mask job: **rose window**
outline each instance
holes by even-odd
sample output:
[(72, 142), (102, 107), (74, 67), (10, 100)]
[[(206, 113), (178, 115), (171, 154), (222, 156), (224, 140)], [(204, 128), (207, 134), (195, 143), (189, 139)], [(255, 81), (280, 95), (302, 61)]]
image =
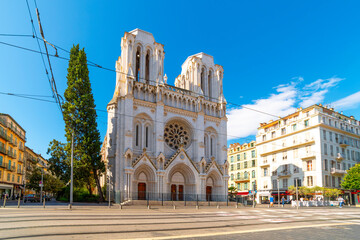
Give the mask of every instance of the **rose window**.
[(164, 130), (164, 139), (168, 146), (173, 149), (177, 150), (180, 146), (181, 144), (185, 147), (189, 146), (190, 141), (191, 141), (189, 129), (183, 125), (177, 122), (172, 122), (168, 124), (167, 124)]

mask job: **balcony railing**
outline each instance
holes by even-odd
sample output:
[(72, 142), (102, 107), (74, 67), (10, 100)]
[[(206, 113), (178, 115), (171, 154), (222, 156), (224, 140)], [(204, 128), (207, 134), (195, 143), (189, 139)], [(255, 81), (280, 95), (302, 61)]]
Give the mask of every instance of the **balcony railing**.
[(4, 131), (0, 131), (0, 137), (7, 141), (8, 141), (8, 137), (6, 133)]
[(268, 160), (264, 160), (260, 162), (260, 166), (262, 167), (270, 165), (270, 162)]
[(290, 170), (284, 170), (278, 173), (279, 178), (280, 177), (286, 177), (291, 175), (291, 174)]
[(10, 163), (6, 163), (5, 166), (6, 169), (11, 171), (15, 172), (16, 168), (15, 170), (15, 166), (12, 166), (8, 164)]
[(0, 152), (6, 155), (7, 155), (7, 152), (5, 147), (2, 143), (0, 146)]
[(24, 160), (24, 157), (20, 157), (19, 155), (18, 162), (22, 162), (23, 164)]
[(342, 148), (347, 148), (345, 147), (349, 146), (348, 142), (344, 140), (342, 141), (339, 142), (339, 143)]
[(10, 158), (16, 159), (16, 155), (15, 152), (11, 151), (8, 151), (7, 154)]
[(302, 154), (301, 155), (301, 159), (304, 160), (312, 158), (315, 158), (316, 154), (314, 153), (316, 152), (308, 151)]
[(19, 146), (19, 150), (23, 151), (24, 153), (25, 149), (24, 145), (20, 144)]
[(338, 175), (342, 175), (348, 173), (346, 172), (348, 171), (339, 169), (333, 168), (331, 168), (331, 174)]
[(238, 182), (245, 182), (250, 181), (250, 178), (248, 177), (241, 177), (239, 178), (235, 178), (235, 180), (233, 181)]
[(23, 171), (22, 173), (21, 169), (18, 168), (17, 171), (18, 174), (23, 174)]
[(341, 161), (345, 158), (344, 157), (342, 153), (337, 153), (336, 159), (337, 161)]
[(6, 168), (6, 165), (4, 161), (0, 162), (0, 168)]

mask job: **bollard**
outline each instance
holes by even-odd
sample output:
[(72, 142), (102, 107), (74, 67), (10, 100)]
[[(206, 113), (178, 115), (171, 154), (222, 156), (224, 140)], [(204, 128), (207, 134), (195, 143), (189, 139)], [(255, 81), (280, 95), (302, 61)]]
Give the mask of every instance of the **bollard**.
[(235, 207), (238, 208), (238, 204), (236, 204)]
[(173, 207), (174, 211), (176, 209), (176, 205), (174, 205)]
[(69, 210), (73, 209), (72, 208), (72, 204), (69, 204), (68, 207)]
[(122, 204), (120, 202), (119, 206), (119, 209), (122, 209)]
[(5, 194), (3, 205), (4, 209), (6, 206), (6, 196)]
[(220, 209), (220, 205), (217, 205), (217, 209)]
[(150, 205), (148, 205), (147, 208), (150, 209)]
[(199, 208), (199, 206), (197, 204), (196, 207), (197, 211)]
[(46, 198), (44, 196), (43, 201), (43, 208), (45, 208), (45, 204)]
[(21, 201), (19, 196), (18, 200), (18, 204), (17, 208), (20, 208), (20, 201)]

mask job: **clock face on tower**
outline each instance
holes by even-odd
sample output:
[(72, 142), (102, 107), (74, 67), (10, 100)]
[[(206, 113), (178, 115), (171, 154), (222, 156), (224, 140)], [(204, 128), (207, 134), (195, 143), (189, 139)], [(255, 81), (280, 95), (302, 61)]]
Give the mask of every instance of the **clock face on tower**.
[(190, 145), (191, 139), (190, 134), (190, 130), (183, 124), (177, 121), (172, 121), (166, 125), (164, 131), (164, 139), (168, 146), (176, 151), (180, 146), (182, 144), (184, 148), (188, 147)]

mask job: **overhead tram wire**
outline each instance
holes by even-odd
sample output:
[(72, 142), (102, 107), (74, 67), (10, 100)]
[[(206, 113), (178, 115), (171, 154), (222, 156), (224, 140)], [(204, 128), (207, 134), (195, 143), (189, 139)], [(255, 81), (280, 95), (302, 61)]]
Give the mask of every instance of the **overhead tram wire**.
[[(258, 112), (259, 113), (266, 114), (273, 117), (280, 118), (282, 118), (281, 117), (259, 110), (251, 108), (239, 104), (231, 103), (233, 102), (228, 102), (228, 104), (229, 104), (246, 109)], [(110, 71), (127, 75), (126, 73), (114, 70), (109, 68), (103, 67), (100, 65), (96, 63), (89, 60), (87, 60), (89, 66), (96, 67), (109, 71)], [(67, 50), (57, 45), (50, 43), (47, 41), (48, 43), (57, 48), (61, 50), (70, 54), (70, 51)], [(58, 54), (52, 55), (49, 56), (56, 57), (66, 60), (70, 60), (69, 59), (62, 57), (61, 58)], [(30, 35), (20, 35), (20, 34), (17, 36), (32, 36)], [(151, 80), (146, 80), (151, 82), (155, 82), (157, 81)], [(15, 36), (17, 35), (5, 34), (3, 35), (8, 35)], [(139, 79), (145, 80), (145, 78), (141, 78)], [(218, 99), (212, 98), (213, 99), (217, 100)], [(2, 35), (1, 33), (0, 36)], [(196, 94), (195, 92), (194, 94)]]
[(37, 7), (36, 1), (34, 0), (36, 8), (37, 17), (40, 31), (44, 44), (48, 61), (50, 71), (51, 75), (51, 84), (53, 92), (55, 96), (55, 100), (57, 101), (59, 108), (63, 116), (62, 103), (60, 97), (62, 98), (58, 92), (53, 72), (49, 55), (47, 47), (47, 43), (48, 44), (55, 48), (56, 51), (55, 56), (58, 56), (57, 51), (57, 49), (51, 44), (46, 41), (43, 29), (41, 23), (40, 19), (40, 15), (39, 11)]
[[(26, 98), (34, 100), (43, 101), (45, 102), (56, 103), (55, 101), (51, 101), (37, 98), (31, 97), (27, 97), (21, 96), (21, 94), (12, 93), (8, 93), (0, 92), (0, 94), (13, 96), (15, 97)], [(217, 134), (220, 135), (224, 135), (235, 138), (233, 139), (236, 140), (240, 140), (240, 139), (248, 141), (255, 141), (253, 138), (249, 137), (243, 137), (232, 135), (220, 133)], [(138, 117), (139, 116), (134, 116), (122, 113), (118, 113), (115, 115), (122, 116), (133, 117), (134, 119), (143, 120), (147, 120), (146, 118)], [(106, 110), (89, 107), (89, 109), (93, 109), (99, 112), (102, 112), (107, 114), (107, 112)], [(165, 124), (166, 122), (161, 121), (157, 120), (153, 120), (153, 122), (156, 122)], [(195, 130), (199, 130), (203, 132), (205, 132), (205, 130), (204, 129), (192, 128)], [(275, 146), (284, 147), (283, 145), (279, 144), (272, 144)], [(321, 153), (317, 151), (316, 151), (312, 151), (314, 152)]]
[[(32, 28), (33, 38), (36, 38), (36, 41), (39, 49), (39, 53), (41, 53), (41, 57), (45, 71), (48, 81), (50, 85), (50, 87), (54, 95), (54, 93), (52, 87), (51, 81), (49, 76), (48, 73), (47, 67), (45, 63), (44, 56), (43, 58), (43, 53), (40, 46), (39, 39), (36, 32), (32, 16), (28, 0), (26, 0), (27, 7), (29, 14), (31, 24)], [(22, 48), (25, 50), (29, 50), (30, 49)], [(33, 50), (31, 50), (34, 52), (37, 52)], [(2, 42), (2, 44), (5, 44), (5, 43)], [(10, 44), (7, 44), (8, 45), (10, 46)], [(54, 96), (53, 96), (54, 98), (56, 97)]]
[[(0, 94), (5, 95), (7, 95), (15, 97), (25, 98), (34, 100), (47, 102), (52, 103), (56, 103), (55, 101), (51, 101), (49, 100), (32, 97), (27, 97), (14, 93), (12, 93), (0, 92)], [(134, 116), (122, 113), (118, 113), (115, 115), (121, 116), (132, 117), (135, 119), (143, 120), (147, 120), (146, 118), (138, 117), (139, 116)], [(236, 138), (237, 139), (251, 139), (247, 137), (242, 137), (219, 133), (219, 135), (224, 135)], [(107, 110), (100, 109), (96, 108), (88, 107), (89, 109), (93, 109), (99, 112), (102, 112), (107, 114)], [(157, 120), (153, 120), (153, 122), (156, 122), (165, 124), (167, 122)], [(205, 132), (205, 130), (204, 129), (192, 128), (195, 130), (199, 130)]]
[[(227, 102), (227, 104), (257, 112), (266, 115), (280, 119), (281, 117), (274, 114), (268, 113), (267, 112), (248, 107), (243, 105), (231, 102)], [(87, 61), (87, 65), (89, 66), (98, 68), (117, 73), (123, 74), (127, 76), (131, 76), (129, 74), (101, 66), (101, 65), (95, 63), (88, 60)], [(31, 49), (3, 42), (0, 41), (0, 44), (4, 44), (13, 47), (33, 52), (37, 53), (44, 54), (44, 53)], [(61, 57), (58, 55), (48, 54), (49, 56), (59, 58), (65, 60), (70, 60), (70, 59), (65, 57)], [(156, 81), (152, 80), (148, 80), (144, 78), (140, 77), (139, 79), (148, 81), (149, 82), (157, 83)], [(62, 48), (61, 48), (54, 44), (51, 45), (53, 45), (59, 49), (69, 53), (70, 52), (66, 50)], [(191, 93), (194, 94), (198, 96), (202, 95), (197, 93), (193, 92)], [(210, 99), (217, 100), (219, 99), (215, 98), (211, 97)], [(174, 86), (169, 85), (169, 86), (174, 87)]]

